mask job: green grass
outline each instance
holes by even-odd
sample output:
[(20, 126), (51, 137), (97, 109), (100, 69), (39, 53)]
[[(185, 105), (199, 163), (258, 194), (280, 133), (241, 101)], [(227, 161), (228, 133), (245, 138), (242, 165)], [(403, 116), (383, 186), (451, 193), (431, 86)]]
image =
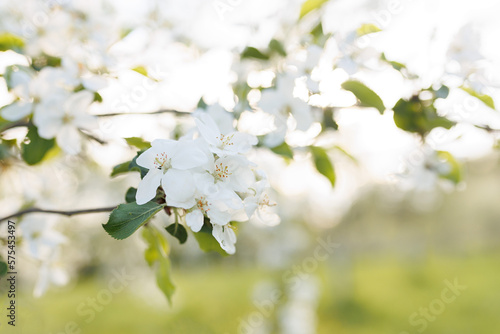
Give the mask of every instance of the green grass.
[[(353, 260), (349, 265), (334, 263), (320, 268), (315, 274), (319, 277), (321, 294), (317, 313), (319, 334), (339, 333), (360, 334), (392, 333), (399, 334), (404, 331), (412, 334), (417, 332), (418, 327), (410, 325), (407, 318), (421, 307), (428, 307), (433, 300), (440, 297), (445, 286), (444, 279), (453, 282), (456, 276), (461, 284), (467, 285), (467, 289), (428, 325), (424, 333), (454, 334), (467, 333), (492, 333), (492, 328), (500, 328), (500, 323), (497, 312), (500, 307), (500, 290), (497, 285), (500, 280), (499, 254), (458, 258), (430, 257), (424, 261), (405, 261), (388, 258), (362, 258)], [(24, 334), (99, 333), (218, 333), (237, 333), (239, 321), (257, 310), (250, 300), (255, 284), (264, 280), (274, 280), (279, 286), (281, 273), (249, 268), (226, 267), (216, 267), (210, 270), (205, 269), (177, 271), (174, 275), (177, 287), (173, 308), (169, 308), (165, 302), (151, 303), (137, 295), (132, 284), (122, 292), (113, 295), (113, 299), (87, 323), (87, 317), (77, 314), (77, 307), (89, 297), (96, 297), (101, 289), (106, 288), (106, 280), (88, 280), (73, 287), (50, 291), (46, 296), (34, 300), (28, 295), (20, 299), (18, 321)], [(80, 331), (71, 330), (72, 321)]]

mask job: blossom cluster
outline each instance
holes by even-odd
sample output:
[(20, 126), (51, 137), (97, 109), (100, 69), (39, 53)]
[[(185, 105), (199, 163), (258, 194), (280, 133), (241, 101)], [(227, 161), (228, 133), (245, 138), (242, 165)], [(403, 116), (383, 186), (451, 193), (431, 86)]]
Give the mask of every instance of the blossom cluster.
[(45, 67), (39, 72), (27, 67), (15, 66), (9, 74), (9, 82), (12, 88), (12, 92), (15, 99), (13, 103), (2, 108), (0, 116), (9, 121), (17, 121), (32, 115), (33, 124), (37, 127), (39, 136), (45, 139), (55, 138), (58, 145), (68, 154), (76, 154), (80, 152), (82, 139), (80, 130), (91, 130), (97, 127), (97, 121), (96, 117), (88, 113), (88, 109), (95, 99), (95, 92), (106, 84), (104, 79), (96, 76), (82, 79), (78, 64), (68, 58), (63, 60), (62, 67)]
[(29, 118), (37, 128), (39, 136), (44, 139), (55, 139), (58, 145), (65, 153), (73, 155), (80, 153), (82, 146), (82, 131), (90, 131), (96, 129), (98, 125), (97, 118), (89, 113), (89, 107), (95, 101), (101, 101), (101, 96), (95, 93), (106, 86), (107, 80), (103, 74), (107, 73), (110, 64), (109, 47), (116, 38), (112, 24), (105, 24), (101, 16), (91, 15), (83, 2), (49, 1), (51, 2), (27, 1), (24, 6), (0, 6), (0, 13), (4, 19), (0, 27), (4, 38), (18, 39), (19, 46), (15, 50), (21, 57), (16, 57), (14, 52), (7, 55), (7, 63), (14, 64), (6, 68), (3, 76), (9, 89), (8, 104), (1, 109), (0, 116), (7, 121), (14, 122)]
[(259, 215), (261, 211), (272, 205), (266, 192), (268, 184), (264, 174), (244, 155), (258, 142), (255, 136), (237, 131), (233, 128), (223, 132), (208, 112), (198, 111), (194, 113), (197, 132), (191, 136), (184, 137), (179, 140), (160, 139), (154, 140), (149, 148), (137, 158), (137, 164), (149, 170), (138, 186), (136, 197), (137, 204), (142, 205), (156, 198), (158, 187), (161, 186), (168, 207), (184, 209), (186, 225), (194, 232), (200, 232), (207, 218), (212, 228), (212, 235), (229, 255), (234, 253), (236, 240), (235, 228), (230, 222), (249, 220), (254, 214)]

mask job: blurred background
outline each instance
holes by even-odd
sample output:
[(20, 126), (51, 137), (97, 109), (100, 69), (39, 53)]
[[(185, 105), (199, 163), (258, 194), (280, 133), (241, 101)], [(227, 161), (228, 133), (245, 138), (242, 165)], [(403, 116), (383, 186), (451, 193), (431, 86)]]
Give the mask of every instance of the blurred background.
[[(0, 107), (15, 101), (5, 70), (14, 64), (21, 65), (37, 54), (70, 55), (84, 64), (90, 73), (105, 77), (106, 85), (96, 90), (104, 101), (91, 105), (91, 114), (122, 113), (112, 117), (99, 117), (97, 129), (78, 155), (64, 155), (59, 148), (49, 151), (42, 164), (34, 166), (0, 155), (0, 217), (30, 206), (58, 209), (78, 209), (122, 204), (127, 188), (137, 186), (140, 175), (130, 174), (109, 178), (114, 166), (135, 157), (136, 152), (122, 138), (135, 136), (147, 139), (178, 137), (195, 124), (188, 116), (171, 114), (140, 115), (164, 109), (192, 112), (200, 103), (217, 104), (241, 117), (237, 129), (272, 139), (264, 116), (258, 114), (261, 93), (291, 65), (295, 66), (316, 51), (304, 47), (304, 33), (321, 21), (323, 43), (315, 73), (319, 91), (315, 106), (330, 111), (335, 124), (325, 133), (325, 121), (315, 121), (304, 131), (298, 130), (298, 116), (286, 120), (289, 131), (280, 138), (295, 151), (292, 159), (285, 159), (261, 145), (249, 156), (267, 173), (281, 223), (274, 226), (258, 220), (238, 225), (237, 254), (230, 256), (200, 250), (191, 233), (183, 246), (169, 236), (172, 278), (177, 288), (170, 307), (156, 284), (155, 274), (143, 259), (146, 246), (139, 233), (120, 241), (111, 238), (100, 226), (108, 220), (107, 212), (70, 217), (38, 213), (12, 219), (18, 224), (18, 311), (16, 328), (6, 328), (2, 312), (1, 333), (204, 333), (308, 334), (313, 333), (408, 333), (494, 333), (500, 326), (500, 242), (500, 155), (497, 149), (500, 118), (496, 109), (458, 88), (464, 83), (500, 104), (500, 63), (498, 1), (363, 1), (332, 0), (328, 1), (160, 1), (126, 2), (108, 0), (92, 1), (0, 1), (0, 31), (9, 31), (26, 38), (26, 55), (10, 51), (0, 52)], [(435, 127), (426, 134), (426, 140), (395, 125), (393, 107), (397, 101), (438, 83), (451, 87), (449, 98), (435, 103), (439, 114), (459, 123), (451, 128)], [(340, 89), (340, 83), (351, 77), (364, 81), (379, 95), (388, 109), (382, 114), (374, 108), (362, 108), (353, 95)], [(314, 144), (333, 148), (328, 152), (337, 173), (335, 186), (315, 169), (306, 147)], [(449, 152), (460, 166), (460, 178), (438, 177), (427, 159), (428, 150)], [(240, 56), (250, 46), (263, 51), (275, 37), (283, 43), (288, 58), (279, 60)], [(2, 133), (2, 142), (16, 139), (20, 144), (28, 130), (14, 128)], [(235, 89), (244, 80), (249, 104), (244, 106)], [(354, 38), (356, 28), (377, 26), (377, 32)], [(166, 215), (158, 215), (151, 224), (162, 228), (172, 222)], [(7, 282), (1, 279), (1, 306), (6, 305)], [(386, 56), (385, 67), (372, 62)], [(6, 236), (6, 224), (1, 223), (0, 234)], [(305, 3), (313, 9), (303, 15)]]
[[(498, 237), (499, 231), (498, 223), (500, 192), (500, 157), (496, 154), (467, 165), (467, 189), (451, 194), (435, 193), (432, 205), (422, 203), (428, 200), (413, 192), (396, 193), (384, 186), (367, 189), (335, 227), (330, 229), (317, 229), (300, 220), (288, 220), (273, 228), (248, 226), (240, 229), (237, 254), (225, 258), (216, 253), (203, 253), (191, 239), (181, 247), (172, 239), (173, 278), (177, 287), (172, 308), (168, 306), (164, 297), (155, 285), (152, 272), (143, 261), (141, 249), (145, 247), (137, 237), (121, 241), (111, 240), (97, 229), (88, 237), (93, 247), (65, 247), (65, 261), (76, 261), (80, 249), (86, 249), (85, 261), (79, 261), (71, 281), (64, 287), (49, 290), (43, 297), (33, 299), (30, 282), (21, 282), (18, 320), (23, 333), (72, 333), (74, 327), (85, 333), (138, 333), (399, 333), (459, 333), (490, 333), (500, 325), (497, 314), (500, 305), (498, 283), (500, 278)], [(123, 290), (109, 295), (105, 291), (117, 276), (116, 271), (123, 277)], [(315, 253), (320, 241), (333, 242), (330, 253), (324, 251)], [(97, 215), (87, 221), (86, 225), (97, 225), (104, 219)], [(459, 286), (457, 294), (442, 291), (457, 282)], [(28, 264), (21, 262), (23, 274), (29, 272)], [(291, 271), (301, 279), (292, 279)]]

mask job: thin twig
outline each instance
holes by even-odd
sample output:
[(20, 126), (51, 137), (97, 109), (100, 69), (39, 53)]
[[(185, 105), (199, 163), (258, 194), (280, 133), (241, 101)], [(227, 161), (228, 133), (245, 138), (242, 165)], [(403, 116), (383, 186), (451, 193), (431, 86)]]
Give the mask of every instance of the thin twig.
[(110, 207), (96, 208), (90, 209), (86, 209), (67, 211), (44, 209), (34, 207), (22, 210), (8, 216), (0, 218), (0, 222), (16, 217), (31, 213), (40, 213), (57, 214), (67, 216), (92, 213), (109, 212), (115, 209), (118, 206), (114, 206)]
[(486, 131), (490, 133), (496, 133), (500, 132), (500, 129), (496, 129), (492, 128), (487, 125), (486, 126), (474, 125), (474, 126), (478, 128)]
[(31, 123), (27, 121), (22, 120), (12, 123), (8, 124), (4, 127), (0, 128), (0, 132), (3, 132), (10, 129), (18, 127), (28, 127)]
[(119, 112), (115, 113), (103, 114), (95, 115), (98, 117), (108, 117), (126, 115), (152, 115), (166, 113), (172, 113), (178, 115), (187, 115), (191, 112), (166, 109), (156, 111), (152, 112)]
[(107, 142), (101, 139), (100, 139), (93, 135), (85, 131), (81, 131), (84, 135), (86, 137), (91, 140), (93, 140), (97, 142), (102, 145), (107, 144)]

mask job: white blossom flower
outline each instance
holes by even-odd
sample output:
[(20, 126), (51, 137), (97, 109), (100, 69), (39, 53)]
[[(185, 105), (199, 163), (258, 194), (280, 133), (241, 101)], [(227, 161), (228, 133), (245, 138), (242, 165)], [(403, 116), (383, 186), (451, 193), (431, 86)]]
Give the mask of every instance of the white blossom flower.
[(202, 165), (206, 163), (206, 156), (199, 146), (191, 141), (178, 141), (157, 139), (152, 142), (152, 147), (140, 155), (136, 161), (139, 166), (149, 169), (148, 173), (139, 184), (136, 196), (136, 200), (139, 205), (144, 204), (155, 197), (158, 186), (162, 186), (166, 196), (166, 202), (171, 206), (179, 207), (189, 209), (195, 204), (194, 196), (195, 186), (192, 173), (188, 170)]
[(62, 68), (47, 67), (41, 70), (36, 76), (34, 72), (21, 67), (15, 71), (10, 75), (9, 82), (13, 89), (12, 91), (17, 98), (16, 101), (2, 109), (2, 117), (10, 121), (17, 121), (29, 115), (36, 110), (39, 104), (48, 99), (50, 100), (57, 96), (66, 93), (66, 88), (74, 88), (78, 84), (73, 77), (68, 75)]
[(245, 209), (248, 219), (254, 218), (260, 223), (270, 226), (274, 226), (280, 223), (280, 217), (274, 212), (269, 209), (277, 205), (271, 202), (270, 198), (266, 190), (270, 187), (267, 180), (261, 180), (256, 183), (255, 191), (255, 195), (251, 196), (248, 196), (243, 200)]
[(31, 257), (41, 261), (48, 260), (51, 256), (51, 255), (58, 246), (67, 242), (67, 238), (55, 229), (55, 220), (42, 219), (24, 218), (20, 224), (21, 233), (23, 241), (23, 250)]
[(34, 297), (39, 297), (43, 295), (51, 284), (62, 286), (68, 283), (69, 277), (67, 273), (58, 261), (60, 256), (60, 249), (58, 247), (51, 255), (51, 257), (42, 263), (39, 269), (38, 277), (35, 285), (33, 293)]
[(195, 115), (195, 121), (198, 129), (201, 135), (208, 144), (211, 151), (219, 156), (233, 155), (248, 152), (253, 145), (257, 144), (257, 138), (252, 135), (236, 131), (222, 132), (211, 116), (204, 112), (197, 112)]
[(400, 173), (396, 174), (398, 178), (400, 186), (404, 189), (414, 189), (418, 191), (431, 191), (439, 184), (443, 185), (447, 183), (444, 179), (452, 172), (452, 167), (449, 162), (444, 160), (439, 157), (438, 153), (428, 146), (423, 146), (417, 159), (408, 159), (404, 165), (403, 164), (404, 170)]
[(274, 138), (273, 133), (269, 134), (273, 137), (272, 143), (278, 145), (283, 142), (286, 131), (286, 121), (290, 115), (296, 120), (296, 130), (305, 131), (313, 124), (313, 118), (311, 112), (311, 106), (306, 102), (298, 97), (294, 94), (296, 77), (290, 74), (286, 75), (279, 75), (276, 79), (276, 87), (263, 90), (258, 106), (264, 111), (275, 116), (274, 126), (279, 130), (280, 138)]
[(94, 95), (90, 92), (85, 90), (70, 95), (69, 97), (65, 96), (56, 96), (39, 105), (33, 117), (33, 123), (37, 126), (40, 137), (47, 139), (56, 138), (57, 145), (69, 154), (76, 154), (80, 152), (81, 148), (81, 135), (79, 129), (91, 130), (97, 126), (97, 119), (86, 111), (94, 99)]
[(69, 277), (59, 262), (61, 246), (67, 242), (67, 238), (55, 229), (55, 220), (45, 218), (43, 219), (30, 218), (26, 218), (21, 222), (20, 227), (23, 242), (22, 247), (26, 254), (41, 263), (39, 270), (38, 277), (36, 281), (33, 293), (34, 297), (39, 297), (44, 294), (51, 283), (59, 286), (67, 284)]
[(248, 192), (251, 185), (254, 180), (253, 172), (250, 168), (256, 166), (245, 157), (237, 155), (239, 156), (230, 156), (220, 157), (215, 160), (213, 170), (210, 171), (215, 184), (219, 185), (237, 192)]
[(241, 198), (232, 190), (222, 187), (217, 187), (214, 183), (213, 177), (207, 173), (203, 174), (198, 174), (194, 176), (196, 187), (196, 194), (194, 195), (196, 203), (192, 208), (187, 211), (186, 218), (186, 223), (194, 232), (198, 232), (203, 225), (204, 216), (207, 216), (212, 224), (224, 225), (228, 224), (234, 211), (242, 208), (243, 204)]
[(106, 83), (104, 77), (94, 76), (90, 76), (80, 77), (82, 73), (79, 68), (79, 65), (69, 58), (62, 59), (62, 67), (45, 67), (36, 74), (28, 68), (20, 67), (11, 73), (8, 79), (9, 84), (12, 88), (12, 93), (18, 98), (13, 103), (3, 108), (1, 112), (2, 117), (10, 121), (17, 121), (33, 113), (37, 113), (39, 109), (43, 112), (44, 104), (50, 104), (56, 100), (58, 104), (81, 84), (88, 91), (94, 92), (104, 87)]
[(229, 224), (223, 226), (215, 224), (213, 227), (212, 234), (219, 243), (222, 249), (226, 251), (229, 254), (234, 254), (236, 250), (235, 245), (236, 241), (237, 241), (233, 226)]

